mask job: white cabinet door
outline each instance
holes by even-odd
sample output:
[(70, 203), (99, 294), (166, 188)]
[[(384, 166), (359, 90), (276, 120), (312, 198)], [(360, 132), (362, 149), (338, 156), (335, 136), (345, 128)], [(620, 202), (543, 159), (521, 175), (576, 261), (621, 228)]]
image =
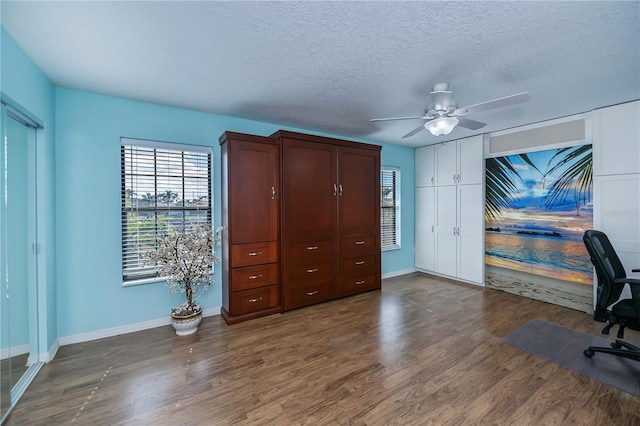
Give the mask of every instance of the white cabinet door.
[(437, 144), (434, 146), (436, 159), (436, 185), (453, 185), (456, 183), (457, 169), (457, 141), (453, 141), (442, 144)]
[(483, 242), (484, 240), (484, 205), (483, 188), (481, 184), (473, 185), (461, 185), (457, 187), (458, 193), (457, 205), (458, 209), (458, 241), (457, 264), (457, 276), (462, 279), (480, 284), (483, 282), (484, 246)]
[(418, 148), (415, 151), (415, 187), (433, 186), (435, 183), (435, 156), (434, 145)]
[(594, 175), (610, 175), (632, 173), (640, 173), (640, 101), (632, 102), (596, 110), (592, 114), (593, 170)]
[(417, 268), (428, 270), (434, 270), (435, 266), (435, 199), (433, 187), (416, 188), (416, 216), (415, 220), (416, 226), (416, 249), (415, 262)]
[(442, 274), (452, 276), (456, 276), (457, 262), (456, 263), (457, 251), (457, 237), (456, 233), (457, 223), (456, 213), (457, 209), (456, 203), (457, 193), (457, 188), (454, 184), (450, 186), (435, 187), (436, 209), (436, 264), (435, 271)]
[(457, 140), (458, 165), (457, 169), (458, 179), (457, 184), (478, 184), (482, 183), (484, 168), (484, 163), (483, 136), (480, 135)]

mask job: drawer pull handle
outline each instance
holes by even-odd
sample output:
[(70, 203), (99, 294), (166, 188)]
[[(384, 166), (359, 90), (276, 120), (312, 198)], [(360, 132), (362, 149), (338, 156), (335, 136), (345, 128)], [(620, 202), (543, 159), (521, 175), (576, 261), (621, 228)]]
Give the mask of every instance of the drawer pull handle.
[(363, 285), (365, 282), (365, 280), (359, 280), (361, 281), (356, 281), (355, 284), (358, 285)]
[(262, 277), (261, 273), (256, 275), (251, 275), (247, 278), (252, 280), (254, 279), (258, 279)]
[(309, 296), (313, 296), (319, 293), (318, 292), (317, 290), (315, 291), (307, 292), (306, 295)]
[(356, 240), (355, 245), (364, 245), (365, 243), (365, 241), (357, 241)]
[(260, 301), (264, 298), (261, 297), (256, 298), (250, 299), (247, 301), (250, 303), (255, 303)]
[(309, 246), (305, 248), (308, 250), (317, 250), (318, 248), (318, 246)]
[(365, 261), (363, 260), (359, 261), (356, 261), (355, 264), (357, 265), (361, 265), (365, 264)]
[(249, 252), (249, 254), (247, 255), (252, 256), (257, 256), (262, 255), (262, 251), (258, 251), (260, 252)]
[(311, 269), (307, 269), (306, 272), (309, 273), (314, 273), (318, 271), (318, 269), (317, 268), (313, 268)]

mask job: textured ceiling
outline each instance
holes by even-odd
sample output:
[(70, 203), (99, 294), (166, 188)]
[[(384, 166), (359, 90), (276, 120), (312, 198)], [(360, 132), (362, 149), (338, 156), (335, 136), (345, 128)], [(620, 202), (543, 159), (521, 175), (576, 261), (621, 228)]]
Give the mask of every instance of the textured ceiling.
[(15, 2), (3, 0), (1, 14), (3, 26), (56, 85), (126, 98), (244, 118), (378, 142), (420, 146), (441, 141), (425, 131), (405, 140), (400, 137), (419, 125), (420, 121), (369, 123), (370, 118), (421, 115), (429, 102), (430, 87), (441, 82), (448, 82), (458, 105), (464, 106), (528, 90), (534, 97), (528, 103), (472, 114), (468, 118), (489, 123), (484, 129), (472, 131), (458, 127), (443, 141), (559, 117), (640, 98), (640, 1), (550, 2), (163, 2)]

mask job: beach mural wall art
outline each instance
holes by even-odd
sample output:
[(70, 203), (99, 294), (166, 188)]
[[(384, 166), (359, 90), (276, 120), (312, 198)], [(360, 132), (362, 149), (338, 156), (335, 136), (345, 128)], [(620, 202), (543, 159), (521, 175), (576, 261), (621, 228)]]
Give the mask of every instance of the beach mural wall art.
[(574, 146), (505, 156), (486, 159), (485, 249), (486, 279), (487, 286), (586, 311), (591, 309), (593, 289), (593, 274), (589, 256), (582, 241), (584, 231), (593, 227), (592, 182), (592, 145)]

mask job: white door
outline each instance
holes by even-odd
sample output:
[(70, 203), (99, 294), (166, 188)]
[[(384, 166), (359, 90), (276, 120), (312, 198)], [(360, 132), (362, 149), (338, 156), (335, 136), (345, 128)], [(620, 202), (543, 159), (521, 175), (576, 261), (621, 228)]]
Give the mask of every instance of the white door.
[(483, 147), (483, 136), (480, 135), (458, 140), (458, 180), (457, 184), (478, 184), (482, 183), (484, 170)]
[(433, 186), (435, 183), (435, 162), (434, 145), (418, 148), (415, 151), (415, 187)]
[(416, 216), (415, 220), (416, 226), (416, 250), (415, 259), (416, 267), (420, 269), (429, 270), (433, 271), (435, 267), (435, 208), (434, 187), (423, 187), (421, 188), (416, 188)]
[(455, 184), (450, 186), (435, 187), (436, 199), (436, 265), (435, 271), (442, 274), (452, 276), (456, 276), (457, 237), (456, 233), (457, 223), (456, 215), (457, 211), (456, 203), (457, 193)]
[(436, 185), (453, 185), (456, 183), (457, 169), (457, 145), (456, 141), (453, 141), (442, 144), (435, 145), (436, 173)]
[(481, 184), (474, 185), (461, 185), (457, 186), (458, 198), (458, 242), (457, 265), (457, 276), (462, 279), (480, 284), (483, 282), (484, 246), (483, 242), (484, 234), (483, 230), (484, 205), (483, 188)]

